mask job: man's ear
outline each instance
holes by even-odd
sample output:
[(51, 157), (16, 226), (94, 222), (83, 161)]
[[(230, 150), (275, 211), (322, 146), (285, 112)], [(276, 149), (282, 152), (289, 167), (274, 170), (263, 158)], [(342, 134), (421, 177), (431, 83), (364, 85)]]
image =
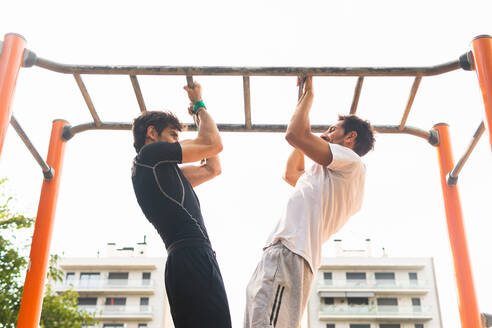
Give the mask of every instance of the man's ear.
[(356, 139), (358, 135), (356, 131), (350, 131), (350, 132), (346, 134), (344, 138), (346, 143), (351, 145), (355, 145)]
[(158, 134), (154, 126), (153, 125), (149, 125), (146, 132), (146, 139), (150, 139), (152, 141), (157, 141)]

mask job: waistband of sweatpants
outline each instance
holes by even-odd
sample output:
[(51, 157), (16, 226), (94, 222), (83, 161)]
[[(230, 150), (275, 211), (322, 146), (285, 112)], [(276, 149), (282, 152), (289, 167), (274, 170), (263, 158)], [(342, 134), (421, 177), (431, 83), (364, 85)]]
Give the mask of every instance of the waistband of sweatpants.
[(169, 255), (173, 252), (179, 249), (187, 247), (206, 247), (210, 249), (212, 249), (211, 244), (208, 240), (199, 238), (189, 238), (187, 239), (182, 239), (172, 243), (167, 248), (168, 255)]

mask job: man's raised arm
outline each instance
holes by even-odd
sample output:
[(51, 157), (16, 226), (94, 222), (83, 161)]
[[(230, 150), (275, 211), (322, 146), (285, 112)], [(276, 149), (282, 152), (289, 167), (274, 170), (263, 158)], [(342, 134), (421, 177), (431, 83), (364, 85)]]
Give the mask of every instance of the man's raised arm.
[(330, 164), (333, 158), (330, 147), (327, 142), (312, 133), (309, 118), (309, 114), (313, 101), (314, 95), (312, 87), (312, 77), (307, 77), (304, 86), (303, 93), (298, 103), (288, 126), (285, 138), (289, 144), (299, 150), (314, 161), (321, 165), (326, 166)]
[(196, 138), (185, 140), (179, 142), (182, 149), (182, 163), (195, 162), (205, 158), (211, 158), (221, 152), (223, 148), (221, 139), (216, 124), (204, 106), (195, 106), (195, 104), (202, 104), (201, 85), (195, 82), (194, 88), (184, 87), (187, 92), (192, 105), (188, 109), (191, 115), (194, 107), (200, 121), (199, 126), (199, 130)]

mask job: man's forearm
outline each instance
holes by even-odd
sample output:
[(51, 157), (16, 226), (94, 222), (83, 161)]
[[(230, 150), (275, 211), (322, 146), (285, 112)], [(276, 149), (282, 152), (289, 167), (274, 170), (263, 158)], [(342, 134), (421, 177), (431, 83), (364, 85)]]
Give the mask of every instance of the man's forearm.
[(199, 110), (198, 114), (200, 121), (198, 134), (197, 139), (201, 139), (204, 143), (208, 144), (212, 144), (221, 143), (220, 135), (217, 127), (213, 119), (210, 115), (207, 110), (203, 108)]
[(293, 115), (288, 126), (286, 135), (288, 140), (292, 137), (298, 137), (311, 131), (309, 116), (310, 109), (312, 105), (313, 99), (312, 84), (312, 80), (310, 76), (306, 82), (306, 83), (304, 92), (299, 100)]

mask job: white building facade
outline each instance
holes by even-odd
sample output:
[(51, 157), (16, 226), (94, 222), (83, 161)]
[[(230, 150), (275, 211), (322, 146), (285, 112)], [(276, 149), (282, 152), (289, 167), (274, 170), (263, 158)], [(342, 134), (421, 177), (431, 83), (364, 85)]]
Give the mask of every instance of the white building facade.
[(128, 247), (117, 249), (115, 244), (108, 244), (106, 255), (101, 257), (87, 258), (61, 258), (59, 265), (60, 269), (65, 273), (65, 278), (63, 282), (56, 285), (55, 290), (60, 291), (71, 289), (77, 291), (79, 295), (78, 303), (79, 307), (95, 314), (98, 324), (86, 328), (172, 328), (173, 326), (164, 284), (164, 276), (165, 258), (146, 257), (146, 243), (141, 243), (134, 247)]
[(375, 257), (370, 256), (370, 248), (363, 252), (356, 252), (355, 256), (348, 251), (342, 251), (340, 245), (336, 257), (331, 258), (323, 258), (321, 266), (314, 280), (307, 311), (308, 323), (309, 328), (442, 328), (442, 323), (432, 258), (409, 258)]

